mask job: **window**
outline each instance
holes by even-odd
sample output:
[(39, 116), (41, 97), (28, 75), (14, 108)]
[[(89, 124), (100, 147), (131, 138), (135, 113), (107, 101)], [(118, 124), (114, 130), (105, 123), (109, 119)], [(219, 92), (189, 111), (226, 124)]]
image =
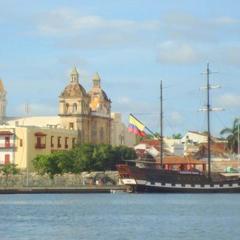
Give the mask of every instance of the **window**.
[(58, 148), (61, 148), (61, 137), (58, 137)]
[(77, 111), (77, 104), (75, 102), (73, 105), (73, 113), (76, 113)]
[(66, 107), (66, 113), (70, 112), (69, 111), (69, 104), (67, 102)]
[(35, 133), (36, 138), (36, 142), (35, 147), (37, 149), (45, 149), (46, 147), (46, 134), (45, 134), (41, 132), (36, 132), (38, 133)]
[(10, 137), (9, 136), (5, 136), (5, 147), (10, 147)]
[(20, 147), (23, 147), (23, 139), (20, 139), (19, 142)]
[(72, 147), (76, 146), (75, 145), (75, 138), (73, 138), (72, 141)]
[(74, 124), (75, 123), (71, 122), (69, 124), (69, 129), (74, 129)]
[(67, 150), (68, 146), (68, 137), (65, 137), (65, 147)]
[(54, 136), (51, 136), (51, 147), (54, 147)]
[(4, 164), (9, 164), (10, 162), (10, 155), (9, 154), (5, 154)]

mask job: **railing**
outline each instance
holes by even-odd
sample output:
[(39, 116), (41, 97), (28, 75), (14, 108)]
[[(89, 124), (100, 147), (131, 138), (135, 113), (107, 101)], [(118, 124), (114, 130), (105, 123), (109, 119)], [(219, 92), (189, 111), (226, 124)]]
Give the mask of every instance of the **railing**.
[(15, 148), (15, 144), (13, 143), (3, 143), (5, 144), (0, 144), (0, 149), (13, 148)]
[(35, 146), (36, 149), (45, 149), (46, 148), (46, 144), (41, 144), (37, 143)]

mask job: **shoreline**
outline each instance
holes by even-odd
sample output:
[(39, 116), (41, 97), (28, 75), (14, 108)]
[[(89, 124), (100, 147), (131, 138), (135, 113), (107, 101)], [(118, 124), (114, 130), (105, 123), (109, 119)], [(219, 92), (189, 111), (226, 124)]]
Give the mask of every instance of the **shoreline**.
[(126, 187), (124, 186), (93, 186), (89, 187), (90, 186), (86, 187), (24, 187), (18, 188), (12, 187), (0, 188), (0, 195), (3, 194), (63, 194), (72, 193), (70, 194), (77, 193), (75, 194), (82, 193), (111, 193), (122, 192), (126, 192)]

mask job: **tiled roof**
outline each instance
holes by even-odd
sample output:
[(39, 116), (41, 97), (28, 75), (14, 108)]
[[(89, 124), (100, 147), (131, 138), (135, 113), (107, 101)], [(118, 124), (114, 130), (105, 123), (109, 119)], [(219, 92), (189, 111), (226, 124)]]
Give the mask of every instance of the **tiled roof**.
[(66, 87), (62, 93), (61, 93), (60, 97), (66, 98), (70, 98), (81, 97), (87, 96), (86, 90), (78, 83), (74, 84), (70, 84), (67, 86)]

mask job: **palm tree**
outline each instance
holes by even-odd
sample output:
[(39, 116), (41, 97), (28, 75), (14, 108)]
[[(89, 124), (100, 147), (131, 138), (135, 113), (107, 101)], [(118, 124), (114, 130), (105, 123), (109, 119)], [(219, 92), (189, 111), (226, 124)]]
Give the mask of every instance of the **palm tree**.
[(233, 127), (231, 128), (225, 128), (219, 133), (222, 135), (227, 135), (226, 140), (227, 138), (228, 144), (228, 148), (233, 152), (238, 153), (238, 132), (240, 127), (240, 123), (238, 118), (236, 118), (233, 123)]

